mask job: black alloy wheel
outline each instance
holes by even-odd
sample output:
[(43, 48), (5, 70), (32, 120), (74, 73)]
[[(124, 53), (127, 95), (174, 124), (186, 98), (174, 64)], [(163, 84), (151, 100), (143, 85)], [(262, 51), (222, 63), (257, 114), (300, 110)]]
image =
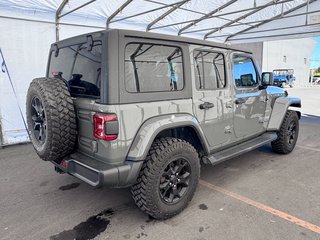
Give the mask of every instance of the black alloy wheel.
[(178, 202), (184, 195), (188, 191), (191, 172), (191, 168), (189, 163), (184, 159), (180, 158), (169, 163), (164, 170), (160, 180), (159, 189), (160, 195), (163, 201), (167, 203), (172, 204)]
[(157, 138), (153, 143), (143, 164), (136, 182), (131, 188), (133, 198), (136, 204), (140, 209), (156, 219), (167, 219), (176, 215), (186, 208), (188, 204), (191, 200), (195, 192), (199, 180), (200, 172), (200, 162), (199, 155), (195, 148), (188, 142), (184, 140), (170, 137)]
[(289, 124), (287, 134), (288, 140), (288, 144), (291, 145), (295, 143), (296, 141), (296, 121), (292, 120)]
[(298, 138), (299, 130), (299, 118), (297, 112), (290, 110), (288, 110), (285, 115), (284, 119), (280, 128), (278, 132), (277, 131), (278, 138), (272, 142), (271, 143), (273, 151), (277, 153), (286, 154), (291, 153), (294, 148), (296, 144)]
[(45, 113), (41, 100), (36, 96), (32, 98), (31, 105), (31, 116), (33, 129), (32, 133), (37, 141), (39, 145), (43, 145), (46, 139), (47, 133), (47, 125)]

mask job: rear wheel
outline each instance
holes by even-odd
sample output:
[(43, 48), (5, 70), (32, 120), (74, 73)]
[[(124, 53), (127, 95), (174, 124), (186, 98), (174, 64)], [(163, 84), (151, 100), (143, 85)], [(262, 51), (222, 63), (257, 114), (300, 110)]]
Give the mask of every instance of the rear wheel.
[(156, 219), (167, 219), (181, 212), (188, 204), (191, 200), (195, 192), (198, 183), (200, 172), (200, 162), (197, 152), (191, 144), (183, 140), (172, 138), (162, 138), (156, 140), (153, 144), (139, 174), (136, 184), (132, 186), (131, 191), (135, 202), (140, 209)]
[(271, 143), (273, 151), (278, 153), (285, 154), (290, 153), (294, 148), (296, 144), (299, 132), (299, 119), (297, 113), (294, 111), (288, 110), (285, 116), (279, 132), (277, 133), (278, 137), (276, 140)]
[(31, 140), (36, 151), (40, 158), (47, 161), (54, 161), (59, 162), (64, 157), (72, 152), (76, 142), (77, 134), (76, 117), (72, 100), (66, 84), (62, 80), (49, 78), (40, 78), (32, 80), (28, 90), (26, 108), (27, 122)]

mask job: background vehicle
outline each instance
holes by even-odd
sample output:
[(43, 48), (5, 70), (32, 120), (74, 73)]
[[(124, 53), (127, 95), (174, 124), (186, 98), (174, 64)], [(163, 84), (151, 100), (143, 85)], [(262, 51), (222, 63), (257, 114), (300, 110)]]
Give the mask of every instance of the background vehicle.
[(294, 70), (292, 69), (276, 69), (274, 70), (273, 71), (273, 77), (274, 85), (278, 86), (279, 87), (284, 87), (284, 85), (289, 85), (290, 88), (292, 88), (294, 84), (295, 78), (293, 75), (294, 74)]
[(274, 151), (283, 154), (290, 153), (295, 146), (298, 137), (300, 112), (288, 109), (292, 106), (301, 107), (300, 99), (288, 97), (283, 89), (273, 86), (272, 73), (260, 74), (250, 53), (232, 49), (220, 44), (193, 39), (149, 33), (113, 29), (79, 36), (52, 44), (46, 77), (33, 80), (29, 88), (27, 98), (27, 117), (30, 134), (35, 150), (42, 159), (54, 163), (57, 172), (66, 172), (96, 187), (106, 186), (115, 187), (131, 186), (132, 195), (138, 207), (155, 218), (164, 219), (174, 216), (183, 210), (194, 195), (200, 173), (200, 161), (210, 164), (216, 164), (271, 142)]
[(320, 73), (316, 73), (313, 75), (312, 82), (312, 83), (316, 84), (320, 84)]

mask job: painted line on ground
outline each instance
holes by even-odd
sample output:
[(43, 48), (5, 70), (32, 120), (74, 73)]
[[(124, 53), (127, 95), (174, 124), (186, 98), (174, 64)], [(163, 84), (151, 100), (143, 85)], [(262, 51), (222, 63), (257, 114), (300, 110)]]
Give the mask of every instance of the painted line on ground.
[(211, 190), (217, 191), (228, 196), (238, 200), (242, 202), (252, 206), (281, 218), (293, 223), (304, 228), (312, 231), (316, 233), (320, 234), (320, 227), (316, 225), (300, 219), (281, 211), (268, 206), (245, 197), (238, 194), (212, 184), (200, 179), (199, 183), (203, 186)]
[(318, 149), (311, 147), (300, 145), (296, 145), (297, 147), (309, 150), (320, 152), (320, 149)]

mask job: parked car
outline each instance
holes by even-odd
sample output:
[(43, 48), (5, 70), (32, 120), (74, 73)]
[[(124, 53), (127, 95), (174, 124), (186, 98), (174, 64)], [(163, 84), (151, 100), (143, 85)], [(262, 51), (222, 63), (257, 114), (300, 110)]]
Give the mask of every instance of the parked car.
[(312, 83), (316, 84), (320, 84), (320, 73), (316, 73), (313, 75), (312, 82)]
[(286, 85), (288, 85), (291, 89), (294, 85), (294, 81), (296, 80), (293, 74), (294, 74), (294, 70), (292, 69), (276, 69), (274, 70), (273, 71), (273, 77), (274, 85), (275, 85), (279, 87), (283, 87)]
[(51, 46), (46, 76), (32, 80), (28, 91), (26, 105), (28, 126), (32, 143), (37, 153), (43, 160), (52, 162), (57, 172), (69, 174), (95, 187), (109, 186), (117, 188), (131, 186), (132, 197), (139, 208), (154, 218), (163, 219), (170, 218), (183, 210), (194, 196), (200, 174), (200, 162), (213, 165), (249, 151), (271, 142), (272, 149), (277, 153), (288, 154), (294, 149), (298, 137), (300, 112), (290, 108), (301, 106), (300, 99), (287, 96), (283, 89), (273, 86), (272, 73), (259, 73), (251, 53), (231, 48), (221, 44), (188, 38), (151, 33), (112, 29), (78, 36), (55, 43)]

